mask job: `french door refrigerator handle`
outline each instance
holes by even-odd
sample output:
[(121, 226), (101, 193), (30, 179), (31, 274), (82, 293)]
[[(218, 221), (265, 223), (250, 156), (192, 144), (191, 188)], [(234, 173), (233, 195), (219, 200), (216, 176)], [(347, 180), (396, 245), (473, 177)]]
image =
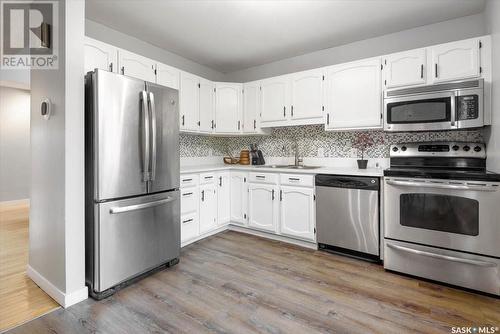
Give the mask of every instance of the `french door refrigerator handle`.
[(151, 114), (151, 129), (152, 137), (151, 144), (152, 142), (151, 148), (151, 152), (150, 179), (151, 181), (155, 180), (156, 173), (157, 151), (157, 141), (156, 116), (154, 96), (153, 92), (149, 92), (148, 97), (148, 102)]
[(149, 173), (150, 169), (150, 135), (148, 102), (147, 94), (146, 91), (142, 91), (140, 96), (142, 104), (141, 103), (142, 108), (143, 124), (142, 138), (143, 172), (143, 182), (149, 181), (150, 177)]
[(167, 197), (167, 198), (155, 201), (139, 204), (121, 207), (113, 207), (109, 209), (110, 214), (117, 214), (122, 213), (139, 210), (153, 207), (158, 206), (174, 201), (176, 199), (173, 197)]
[(484, 267), (494, 267), (498, 266), (495, 263), (477, 260), (468, 259), (455, 257), (446, 255), (438, 254), (425, 251), (418, 250), (393, 244), (387, 243), (387, 246), (394, 249), (418, 255), (434, 258), (445, 260), (473, 265)]

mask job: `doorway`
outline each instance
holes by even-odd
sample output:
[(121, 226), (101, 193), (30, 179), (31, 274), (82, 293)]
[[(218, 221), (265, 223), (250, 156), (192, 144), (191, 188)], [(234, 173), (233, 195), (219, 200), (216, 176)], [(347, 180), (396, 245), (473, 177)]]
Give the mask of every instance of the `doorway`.
[(21, 88), (15, 85), (5, 85), (3, 82), (0, 86), (0, 332), (16, 326), (46, 313), (60, 306), (34, 283), (26, 274), (29, 250), (29, 221), (31, 170), (30, 132), (30, 90), (25, 87)]

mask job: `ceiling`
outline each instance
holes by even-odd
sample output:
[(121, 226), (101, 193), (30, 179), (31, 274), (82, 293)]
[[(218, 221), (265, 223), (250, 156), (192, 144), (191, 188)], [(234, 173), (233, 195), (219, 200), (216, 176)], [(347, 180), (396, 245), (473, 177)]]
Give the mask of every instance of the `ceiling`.
[(92, 20), (224, 73), (230, 72), (360, 40), (481, 12), (486, 4), (483, 0), (302, 0), (164, 0), (86, 0), (86, 17)]

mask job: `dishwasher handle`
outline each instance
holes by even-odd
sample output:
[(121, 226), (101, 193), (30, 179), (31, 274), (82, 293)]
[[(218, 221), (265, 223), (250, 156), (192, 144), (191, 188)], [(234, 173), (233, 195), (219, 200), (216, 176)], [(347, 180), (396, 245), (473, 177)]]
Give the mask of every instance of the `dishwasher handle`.
[(373, 190), (378, 191), (380, 188), (380, 181), (378, 177), (351, 176), (332, 175), (326, 174), (318, 174), (315, 178), (315, 182), (316, 186), (330, 187), (337, 188), (357, 189), (366, 190)]

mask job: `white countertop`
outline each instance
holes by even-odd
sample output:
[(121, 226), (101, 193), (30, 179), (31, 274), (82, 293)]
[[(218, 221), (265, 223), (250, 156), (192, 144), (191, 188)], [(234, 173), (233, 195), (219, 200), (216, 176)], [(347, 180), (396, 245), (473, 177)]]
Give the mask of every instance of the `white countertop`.
[(241, 165), (206, 164), (208, 165), (187, 166), (181, 167), (181, 174), (182, 174), (228, 170), (240, 170), (256, 172), (270, 172), (299, 174), (322, 174), (345, 175), (363, 176), (382, 177), (383, 175), (383, 168), (373, 168), (361, 169), (349, 167), (323, 167), (312, 169), (275, 168), (263, 166)]

